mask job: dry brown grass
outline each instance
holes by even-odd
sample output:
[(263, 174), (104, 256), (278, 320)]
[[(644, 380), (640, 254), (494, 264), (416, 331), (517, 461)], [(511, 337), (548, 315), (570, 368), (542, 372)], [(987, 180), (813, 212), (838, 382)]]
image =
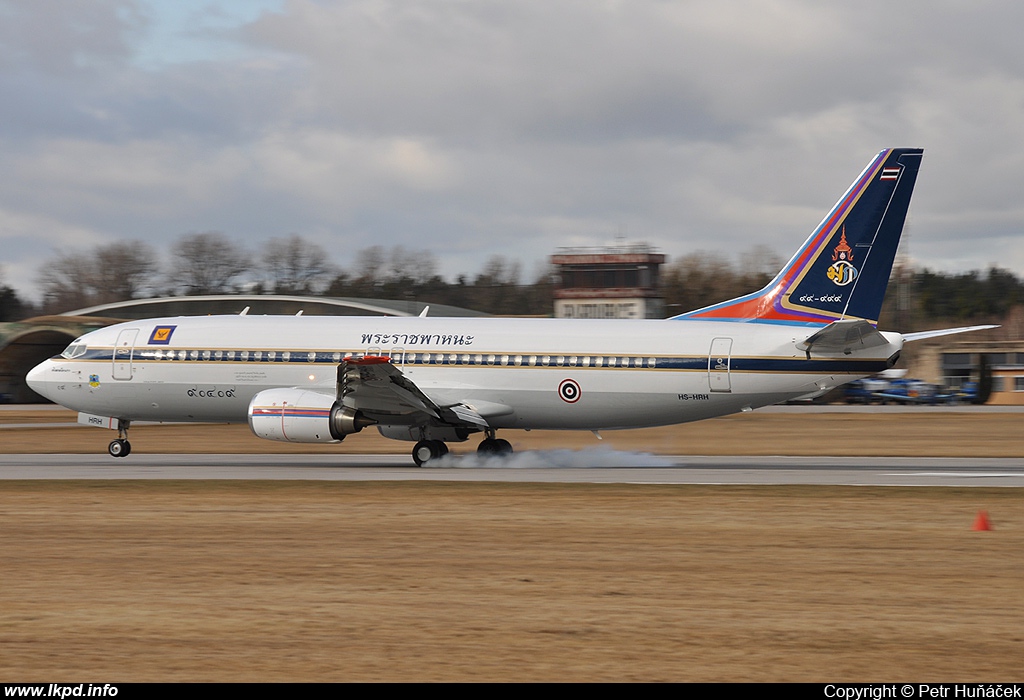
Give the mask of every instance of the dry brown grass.
[[(80, 482), (0, 482), (0, 560), (5, 564), (0, 599), (0, 679), (10, 681), (335, 680), (664, 680), (889, 681), (915, 680), (1020, 681), (1024, 644), (1024, 494), (1018, 489), (561, 485), (443, 483), (84, 481)], [(748, 414), (664, 429), (604, 434), (613, 448), (676, 454), (775, 454), (1023, 456), (1019, 414), (813, 414)], [(242, 426), (137, 426), (131, 436), (138, 452), (406, 452), (409, 447), (366, 431), (337, 446), (291, 446), (257, 440)], [(102, 452), (113, 434), (108, 430), (56, 428), (0, 430), (5, 452)], [(599, 445), (590, 433), (507, 433), (518, 449)], [(0, 421), (12, 423), (73, 420), (73, 414), (48, 410), (34, 415), (0, 411)], [(972, 533), (970, 525), (981, 507), (993, 517), (995, 532)]]
[[(95, 682), (183, 680), (300, 681), (524, 680), (547, 681), (904, 681), (909, 680), (1020, 681), (1024, 644), (1024, 496), (1018, 489), (941, 489), (301, 482), (0, 482), (0, 560), (5, 564), (0, 596), (0, 677), (8, 681), (90, 680)], [(997, 529), (980, 533), (969, 530), (978, 508), (987, 508)]]
[[(610, 448), (668, 454), (721, 455), (778, 455), (1024, 457), (1024, 413), (954, 413), (938, 411), (906, 413), (764, 413), (742, 414), (665, 428), (603, 432), (601, 443), (590, 432), (502, 430), (501, 436), (511, 441), (517, 450), (562, 448), (575, 449), (604, 445)], [(409, 453), (412, 443), (386, 440), (371, 428), (349, 437), (341, 445), (295, 445), (255, 439), (246, 425), (175, 425), (136, 426), (130, 431), (134, 451), (150, 453), (384, 453)], [(103, 453), (114, 432), (86, 427), (0, 430), (0, 447), (10, 453)], [(0, 421), (9, 423), (74, 422), (75, 413), (53, 410), (29, 412), (0, 412)], [(449, 445), (456, 453), (476, 450), (477, 439), (465, 443)]]

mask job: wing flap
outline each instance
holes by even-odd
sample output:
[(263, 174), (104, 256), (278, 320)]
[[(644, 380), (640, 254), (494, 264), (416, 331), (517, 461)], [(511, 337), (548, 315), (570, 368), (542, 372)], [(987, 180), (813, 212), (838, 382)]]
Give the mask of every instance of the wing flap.
[(487, 429), (489, 426), (485, 419), (472, 409), (462, 404), (458, 404), (447, 408), (457, 417), (462, 424), (470, 424), (482, 429)]
[[(476, 430), (486, 430), (490, 427), (479, 411), (463, 404), (440, 406), (429, 397), (386, 356), (349, 356), (339, 365), (338, 380), (338, 394), (343, 404), (379, 421), (383, 424), (424, 424), (431, 423), (456, 427), (466, 427)], [(494, 403), (493, 407), (505, 408)]]
[(514, 413), (514, 409), (507, 405), (488, 401), (472, 400), (463, 404), (484, 418), (490, 418), (509, 415)]

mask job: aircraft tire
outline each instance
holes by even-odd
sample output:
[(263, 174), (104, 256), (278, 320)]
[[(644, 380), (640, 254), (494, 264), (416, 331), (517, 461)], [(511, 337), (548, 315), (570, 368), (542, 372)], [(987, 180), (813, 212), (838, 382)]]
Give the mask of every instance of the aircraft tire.
[(448, 453), (448, 449), (446, 445), (443, 441), (431, 440), (420, 440), (414, 447), (412, 451), (412, 457), (417, 466), (422, 466), (432, 460), (440, 458)]
[(429, 441), (422, 440), (416, 443), (412, 451), (412, 456), (414, 461), (417, 466), (421, 466), (431, 459), (433, 452)]
[(122, 439), (116, 439), (111, 442), (108, 447), (108, 452), (112, 457), (119, 458), (126, 457), (131, 451), (130, 443), (126, 440)]
[(511, 445), (508, 441), (503, 439), (488, 438), (481, 441), (477, 451), (481, 456), (497, 456), (502, 457), (512, 455), (513, 449)]

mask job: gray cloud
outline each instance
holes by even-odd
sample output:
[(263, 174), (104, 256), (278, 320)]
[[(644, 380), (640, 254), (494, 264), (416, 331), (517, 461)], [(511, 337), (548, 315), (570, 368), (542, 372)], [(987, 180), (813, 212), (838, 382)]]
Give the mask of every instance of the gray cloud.
[(476, 272), (491, 253), (521, 258), (528, 269), (559, 245), (603, 243), (621, 232), (679, 255), (701, 248), (734, 254), (762, 244), (787, 257), (874, 153), (884, 146), (923, 146), (928, 150), (911, 213), (908, 252), (923, 265), (956, 271), (998, 263), (1024, 273), (1023, 209), (1016, 201), (1024, 170), (1024, 55), (1017, 36), (1024, 10), (1011, 2), (741, 2), (443, 1), (286, 2), (280, 11), (231, 20), (232, 2), (197, 7), (203, 43), (156, 61), (159, 16), (141, 2), (0, 2), (0, 178), (0, 236), (5, 242), (5, 276), (30, 294), (36, 269), (55, 248), (141, 238), (163, 248), (186, 231), (218, 229), (252, 245), (290, 231), (309, 236), (345, 264), (358, 248), (382, 242), (435, 250), (444, 273)]

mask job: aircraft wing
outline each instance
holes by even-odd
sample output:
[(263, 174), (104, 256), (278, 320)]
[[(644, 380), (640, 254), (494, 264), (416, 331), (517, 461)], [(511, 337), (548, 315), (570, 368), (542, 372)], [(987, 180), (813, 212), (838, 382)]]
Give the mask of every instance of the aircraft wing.
[(369, 417), (384, 423), (394, 423), (399, 416), (402, 423), (417, 424), (431, 423), (482, 430), (489, 429), (488, 421), (473, 407), (466, 404), (440, 405), (435, 402), (385, 356), (368, 356), (348, 356), (338, 367), (338, 395), (342, 403)]

